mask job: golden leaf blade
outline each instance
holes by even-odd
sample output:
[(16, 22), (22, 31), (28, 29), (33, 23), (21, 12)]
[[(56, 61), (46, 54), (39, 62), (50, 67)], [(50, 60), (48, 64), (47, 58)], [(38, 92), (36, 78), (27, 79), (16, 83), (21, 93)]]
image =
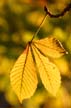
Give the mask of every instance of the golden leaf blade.
[(57, 65), (55, 65), (49, 61), (49, 59), (41, 54), (37, 49), (36, 47), (32, 45), (32, 48), (36, 63), (40, 76), (41, 79), (44, 86), (51, 94), (55, 96), (60, 86), (61, 82), (60, 72), (59, 71), (57, 67), (55, 66)]
[(47, 38), (42, 39), (35, 41), (33, 41), (33, 43), (45, 56), (49, 56), (55, 58), (57, 58), (65, 54), (66, 52), (61, 43), (53, 37), (49, 37)]
[(24, 50), (24, 53), (22, 53), (16, 62), (10, 74), (10, 79), (12, 87), (14, 91), (18, 97), (21, 103), (22, 103), (23, 99), (25, 99), (31, 97), (35, 91), (36, 90), (38, 81), (37, 78), (35, 71), (35, 69), (32, 56), (30, 49), (30, 45), (28, 48), (28, 53), (27, 51), (27, 47), (25, 52)]

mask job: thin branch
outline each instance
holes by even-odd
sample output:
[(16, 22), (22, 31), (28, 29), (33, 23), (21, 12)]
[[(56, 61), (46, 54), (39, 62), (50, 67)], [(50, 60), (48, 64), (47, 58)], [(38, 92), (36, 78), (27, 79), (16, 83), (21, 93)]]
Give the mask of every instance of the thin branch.
[(48, 15), (52, 18), (57, 18), (63, 16), (64, 16), (65, 13), (71, 9), (71, 3), (66, 6), (68, 7), (65, 7), (63, 11), (59, 14), (53, 15), (55, 14), (50, 13), (47, 7), (45, 6), (44, 5), (44, 10), (46, 13)]
[(71, 2), (70, 5), (69, 3), (65, 9), (64, 7), (64, 10), (59, 14), (54, 15), (49, 12), (46, 6), (44, 6), (44, 10), (46, 13), (39, 26), (39, 27), (36, 32), (33, 36), (30, 42), (31, 43), (36, 35), (37, 35), (40, 30), (40, 29), (42, 26), (45, 20), (48, 15), (52, 18), (57, 18), (63, 16), (64, 16), (65, 13), (71, 9)]
[(47, 16), (47, 15), (46, 13), (39, 26), (39, 27), (36, 32), (33, 36), (31, 40), (32, 42), (34, 38), (36, 35), (37, 35), (40, 30), (40, 29), (42, 26)]

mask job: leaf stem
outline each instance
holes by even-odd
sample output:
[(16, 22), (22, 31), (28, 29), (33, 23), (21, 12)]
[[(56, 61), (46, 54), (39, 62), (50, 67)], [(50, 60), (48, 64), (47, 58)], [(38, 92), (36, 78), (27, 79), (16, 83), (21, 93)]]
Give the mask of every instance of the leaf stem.
[(37, 35), (40, 30), (40, 29), (42, 26), (45, 20), (46, 20), (47, 15), (46, 13), (39, 26), (39, 27), (36, 32), (33, 36), (31, 40), (32, 42), (34, 38), (36, 35)]

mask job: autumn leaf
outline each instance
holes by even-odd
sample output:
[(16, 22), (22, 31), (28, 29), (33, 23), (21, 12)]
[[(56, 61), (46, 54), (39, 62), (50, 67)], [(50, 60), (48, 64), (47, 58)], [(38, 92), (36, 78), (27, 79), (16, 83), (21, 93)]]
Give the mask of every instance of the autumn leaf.
[(56, 68), (56, 64), (55, 66), (54, 64), (50, 62), (48, 58), (41, 54), (35, 46), (32, 46), (32, 48), (35, 59), (39, 74), (40, 74), (40, 79), (41, 77), (42, 82), (45, 87), (51, 94), (55, 96), (60, 86), (61, 82), (60, 72), (59, 71), (57, 67)]
[(49, 60), (50, 56), (52, 58), (56, 58), (60, 57), (66, 53), (67, 53), (60, 42), (56, 39), (54, 37), (50, 37), (38, 40), (34, 40), (34, 38), (38, 33), (46, 18), (48, 14), (48, 12), (50, 16), (52, 16), (56, 17), (56, 16), (49, 13), (46, 8), (47, 13), (46, 11), (46, 13), (41, 23), (40, 24), (40, 25), (36, 32), (33, 36), (31, 40), (30, 39), (30, 43), (29, 41), (25, 50), (20, 56), (16, 62), (11, 72), (10, 73), (10, 79), (12, 87), (18, 97), (19, 101), (22, 103), (23, 100), (31, 97), (34, 93), (37, 87), (38, 82), (36, 70), (37, 69), (43, 84), (46, 89), (47, 90), (53, 95), (55, 96), (59, 88), (61, 83), (61, 79), (59, 71), (55, 64), (54, 64)]
[(57, 58), (65, 54), (66, 53), (67, 53), (60, 42), (60, 40), (59, 42), (56, 38), (52, 37), (48, 37), (48, 38), (41, 39), (33, 42), (36, 48), (40, 50), (38, 51), (42, 51), (40, 52), (42, 53), (46, 56), (49, 56), (53, 58)]
[(16, 62), (11, 72), (10, 73), (10, 78), (12, 87), (14, 91), (18, 97), (21, 103), (22, 103), (22, 100), (30, 97), (33, 95), (37, 87), (37, 83), (38, 83), (37, 77), (35, 71), (35, 67), (33, 61), (32, 54), (31, 53), (29, 45), (26, 49), (20, 56)]
[(38, 71), (43, 84), (46, 89), (47, 90), (53, 95), (55, 96), (59, 88), (61, 83), (61, 79), (59, 71), (55, 64), (51, 63), (49, 59), (48, 60), (49, 55), (51, 57), (59, 57), (63, 55), (63, 54), (67, 52), (65, 50), (62, 46), (61, 43), (54, 38), (53, 37), (50, 37), (46, 38), (40, 40), (36, 40), (38, 41), (33, 40), (28, 43), (26, 48), (25, 50), (20, 56), (16, 62), (11, 72), (10, 73), (10, 79), (12, 87), (19, 99), (22, 104), (23, 99), (26, 99), (31, 97), (34, 93), (37, 87), (38, 82), (37, 78), (36, 67), (38, 68)]

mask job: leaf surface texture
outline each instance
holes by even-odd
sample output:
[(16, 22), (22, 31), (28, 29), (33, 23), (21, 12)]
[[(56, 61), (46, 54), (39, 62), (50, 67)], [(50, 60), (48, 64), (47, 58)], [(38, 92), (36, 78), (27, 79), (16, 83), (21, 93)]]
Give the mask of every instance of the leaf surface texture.
[(28, 53), (24, 51), (24, 53), (22, 53), (16, 62), (10, 74), (11, 86), (12, 84), (13, 89), (18, 97), (21, 103), (22, 103), (22, 100), (28, 98), (32, 96), (36, 89), (38, 81), (37, 80), (37, 76), (36, 76), (34, 64), (32, 56), (30, 49), (30, 46), (28, 52)]
[(35, 39), (33, 43), (39, 50), (40, 51), (45, 55), (48, 56), (55, 58), (57, 58), (65, 54), (66, 52), (62, 45), (58, 40), (53, 37), (48, 37), (46, 38), (35, 41)]
[(33, 51), (35, 59), (39, 74), (40, 74), (40, 79), (41, 77), (42, 82), (45, 87), (51, 94), (55, 96), (60, 86), (61, 82), (60, 72), (59, 71), (55, 64), (51, 63), (48, 58), (42, 55), (35, 46), (32, 46)]

